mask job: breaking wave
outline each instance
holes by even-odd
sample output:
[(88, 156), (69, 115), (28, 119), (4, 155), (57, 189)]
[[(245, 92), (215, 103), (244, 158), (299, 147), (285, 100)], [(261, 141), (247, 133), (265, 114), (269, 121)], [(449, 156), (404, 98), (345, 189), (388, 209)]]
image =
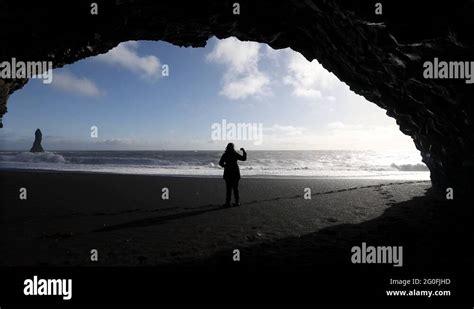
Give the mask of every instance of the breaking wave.
[(66, 163), (65, 159), (62, 155), (49, 152), (31, 153), (33, 152), (21, 152), (11, 156), (2, 156), (2, 161), (18, 162), (37, 163)]
[(408, 164), (398, 165), (394, 163), (392, 163), (391, 166), (392, 167), (400, 171), (427, 171), (429, 170), (427, 166), (424, 164)]
[[(55, 152), (32, 153), (28, 152), (0, 152), (0, 169), (26, 169), (68, 171), (100, 172), (126, 174), (180, 175), (193, 176), (217, 176), (222, 175), (222, 169), (218, 164), (221, 155), (221, 151), (59, 151)], [(429, 179), (429, 172), (427, 167), (421, 163), (421, 156), (417, 153), (387, 153), (368, 151), (251, 151), (247, 161), (239, 163), (243, 176), (281, 176), (326, 177), (378, 177), (396, 177), (396, 179), (407, 179), (411, 177)]]

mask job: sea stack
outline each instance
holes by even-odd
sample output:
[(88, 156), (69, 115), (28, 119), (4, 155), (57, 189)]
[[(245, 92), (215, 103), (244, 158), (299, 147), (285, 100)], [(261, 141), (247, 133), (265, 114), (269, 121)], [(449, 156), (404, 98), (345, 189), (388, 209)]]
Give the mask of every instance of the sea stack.
[(30, 152), (44, 152), (44, 150), (41, 144), (42, 138), (42, 133), (40, 129), (38, 128), (35, 132), (35, 139), (32, 147), (30, 150)]

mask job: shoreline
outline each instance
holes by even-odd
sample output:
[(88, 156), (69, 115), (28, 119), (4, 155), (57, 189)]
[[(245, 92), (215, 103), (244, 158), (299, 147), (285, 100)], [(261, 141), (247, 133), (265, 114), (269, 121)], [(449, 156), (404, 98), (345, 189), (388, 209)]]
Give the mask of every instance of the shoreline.
[[(189, 175), (183, 174), (158, 174), (136, 173), (126, 173), (103, 171), (58, 170), (50, 169), (39, 169), (17, 168), (0, 168), (0, 173), (47, 173), (69, 174), (114, 175), (145, 176), (157, 177), (190, 178), (202, 178), (221, 179), (223, 175), (212, 175), (190, 174)], [(431, 182), (431, 179), (415, 178), (408, 178), (398, 177), (394, 175), (380, 176), (381, 175), (361, 176), (308, 176), (286, 175), (248, 175), (242, 174), (242, 179), (285, 179), (289, 180), (294, 179), (310, 179), (333, 180), (339, 179), (356, 180), (395, 180), (404, 181)], [(408, 171), (405, 173), (418, 173), (422, 174), (430, 173), (427, 171)]]

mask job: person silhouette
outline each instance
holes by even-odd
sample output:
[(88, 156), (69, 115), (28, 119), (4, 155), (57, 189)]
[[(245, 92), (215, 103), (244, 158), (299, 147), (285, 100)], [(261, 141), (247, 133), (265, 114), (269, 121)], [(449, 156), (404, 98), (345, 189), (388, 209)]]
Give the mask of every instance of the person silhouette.
[(226, 185), (226, 202), (224, 207), (230, 207), (231, 194), (233, 190), (235, 202), (234, 206), (240, 206), (239, 197), (239, 191), (238, 186), (240, 178), (240, 170), (238, 165), (237, 160), (246, 161), (247, 157), (247, 154), (244, 148), (239, 149), (244, 153), (242, 155), (235, 151), (234, 144), (229, 142), (224, 153), (223, 153), (219, 162), (219, 165), (224, 168), (223, 178), (224, 178)]

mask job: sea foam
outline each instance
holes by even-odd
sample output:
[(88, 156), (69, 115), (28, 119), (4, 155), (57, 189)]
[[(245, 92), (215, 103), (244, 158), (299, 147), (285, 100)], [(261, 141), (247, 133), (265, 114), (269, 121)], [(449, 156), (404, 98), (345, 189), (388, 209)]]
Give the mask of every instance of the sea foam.
[(40, 162), (49, 163), (66, 163), (66, 162), (65, 158), (61, 155), (50, 152), (41, 152), (37, 153), (27, 152), (21, 152), (7, 159), (7, 161), (18, 162), (27, 162), (42, 163)]

